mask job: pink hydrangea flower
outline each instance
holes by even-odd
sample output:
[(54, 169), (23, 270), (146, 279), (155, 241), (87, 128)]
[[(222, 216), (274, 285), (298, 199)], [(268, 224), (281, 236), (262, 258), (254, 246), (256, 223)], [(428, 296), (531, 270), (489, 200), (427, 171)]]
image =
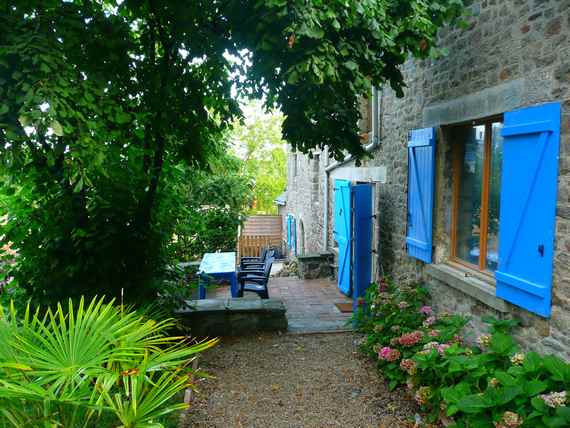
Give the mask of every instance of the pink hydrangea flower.
[(403, 301), (399, 303), (398, 306), (400, 309), (404, 309), (408, 308), (409, 304), (407, 302)]
[(443, 354), (447, 348), (448, 349), (450, 345), (446, 343), (441, 343), (434, 341), (433, 341), (424, 345), (423, 350), (427, 352), (434, 350), (436, 350), (439, 354)]
[(522, 417), (516, 413), (507, 410), (504, 414), (500, 422), (495, 422), (494, 424), (496, 428), (517, 428), (522, 425), (523, 421)]
[(423, 322), (423, 326), (427, 328), (433, 325), (436, 321), (436, 317), (434, 316), (430, 316)]
[(420, 342), (423, 336), (421, 331), (415, 331), (413, 332), (404, 334), (398, 338), (398, 343), (403, 346), (413, 346)]
[(397, 361), (400, 357), (400, 352), (396, 349), (395, 349), (388, 347), (383, 347), (378, 353), (379, 358), (385, 361), (392, 362)]
[(543, 394), (539, 397), (544, 401), (546, 405), (553, 408), (560, 407), (565, 405), (567, 400), (567, 394), (566, 390), (561, 392), (554, 392), (547, 394)]
[(410, 375), (414, 375), (415, 374), (417, 370), (417, 366), (414, 360), (410, 359), (403, 359), (400, 363), (400, 368), (404, 371)]
[(439, 354), (443, 354), (450, 346), (450, 345), (446, 343), (441, 343), (443, 344), (439, 344), (436, 349)]
[(458, 343), (456, 344), (463, 345), (464, 343), (463, 339), (460, 335), (456, 334), (455, 334), (452, 340), (453, 343)]
[(440, 332), (439, 331), (434, 329), (435, 330), (430, 330), (428, 334), (429, 336), (434, 338), (439, 336)]
[(427, 386), (421, 386), (418, 390), (415, 395), (415, 400), (419, 405), (423, 405), (427, 404), (428, 401), (431, 396), (431, 388)]
[(432, 310), (431, 306), (429, 306), (425, 305), (421, 307), (419, 311), (421, 313), (424, 315), (429, 316), (433, 314), (433, 310)]

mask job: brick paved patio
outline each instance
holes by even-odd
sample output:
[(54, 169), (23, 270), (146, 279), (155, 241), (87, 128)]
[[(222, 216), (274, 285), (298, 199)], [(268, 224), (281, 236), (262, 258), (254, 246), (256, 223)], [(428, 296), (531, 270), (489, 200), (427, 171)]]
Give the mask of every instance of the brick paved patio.
[[(346, 325), (352, 313), (342, 313), (334, 304), (339, 303), (352, 303), (351, 299), (341, 294), (335, 283), (327, 279), (301, 280), (296, 277), (271, 277), (269, 284), (269, 292), (270, 298), (281, 299), (287, 307), (287, 316), (289, 324), (289, 332), (298, 333), (336, 331), (350, 329), (350, 325)], [(212, 291), (212, 298), (226, 298), (230, 296), (229, 287), (219, 287)], [(253, 293), (245, 293), (244, 298), (253, 299), (259, 298)]]

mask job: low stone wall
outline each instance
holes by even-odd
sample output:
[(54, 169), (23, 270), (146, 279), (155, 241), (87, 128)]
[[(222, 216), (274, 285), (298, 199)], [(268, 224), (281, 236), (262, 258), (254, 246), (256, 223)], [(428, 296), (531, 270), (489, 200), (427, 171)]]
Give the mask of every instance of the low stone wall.
[(437, 267), (431, 267), (427, 268), (426, 285), (433, 297), (432, 304), (437, 315), (442, 313), (463, 314), (470, 318), (466, 331), (468, 341), (474, 341), (480, 334), (487, 333), (489, 325), (482, 320), (486, 317), (491, 316), (498, 319), (517, 319), (521, 323), (514, 331), (514, 337), (523, 349), (535, 351), (543, 354), (552, 353), (570, 361), (570, 338), (565, 330), (556, 323), (551, 323), (546, 319), (536, 316), (494, 296), (494, 292), (485, 291), (484, 287), (477, 286), (478, 281), (474, 278), (468, 279), (470, 283), (466, 285), (466, 280), (461, 280)]
[(187, 306), (176, 313), (184, 325), (189, 328), (192, 336), (197, 337), (240, 336), (252, 334), (262, 331), (278, 331), (287, 330), (288, 325), (285, 306), (281, 300), (273, 299), (257, 299), (253, 300), (241, 298), (231, 298), (227, 299), (208, 299), (187, 301)]
[(331, 277), (333, 273), (331, 265), (333, 264), (334, 258), (332, 253), (326, 252), (321, 253), (316, 253), (303, 255), (297, 257), (298, 267), (298, 275), (300, 279), (311, 279)]

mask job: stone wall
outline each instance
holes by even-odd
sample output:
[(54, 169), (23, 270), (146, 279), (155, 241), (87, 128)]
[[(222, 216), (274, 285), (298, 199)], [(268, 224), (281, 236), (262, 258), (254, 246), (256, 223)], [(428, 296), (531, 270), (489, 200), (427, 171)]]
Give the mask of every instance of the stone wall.
[[(298, 254), (318, 252), (323, 248), (323, 196), (322, 179), (326, 162), (326, 153), (315, 153), (312, 159), (300, 153), (292, 152), (288, 146), (288, 176), (286, 212), (295, 216), (297, 228), (297, 244)], [(285, 225), (284, 233), (287, 233)]]
[[(402, 280), (426, 280), (431, 287), (436, 306), (441, 309), (471, 315), (473, 332), (483, 329), (481, 318), (487, 314), (503, 317), (514, 316), (523, 320), (524, 327), (518, 331), (520, 342), (525, 346), (570, 357), (570, 342), (566, 337), (570, 320), (570, 180), (570, 1), (494, 1), (486, 0), (471, 4), (471, 26), (466, 30), (446, 29), (441, 32), (441, 44), (449, 49), (449, 56), (437, 61), (409, 62), (405, 68), (408, 87), (405, 99), (397, 99), (389, 89), (383, 93), (382, 143), (372, 162), (384, 163), (388, 169), (388, 182), (381, 195), (383, 225), (381, 235), (384, 266), (387, 272)], [(438, 126), (487, 116), (546, 101), (561, 101), (563, 110), (560, 155), (558, 207), (556, 221), (557, 234), (555, 251), (552, 319), (545, 320), (507, 303), (507, 313), (499, 312), (471, 296), (450, 287), (444, 282), (425, 274), (422, 264), (407, 257), (405, 250), (406, 210), (407, 154), (405, 148), (408, 130), (428, 126)], [(441, 129), (438, 138), (435, 224), (434, 228), (435, 262), (442, 263), (447, 260), (449, 244), (451, 186), (450, 177), (450, 144)]]
[[(525, 325), (518, 334), (522, 345), (544, 351), (551, 351), (569, 357), (570, 342), (566, 338), (570, 323), (570, 1), (526, 0), (481, 0), (470, 2), (471, 15), (469, 29), (445, 28), (440, 31), (441, 46), (448, 48), (448, 56), (438, 60), (410, 61), (403, 67), (407, 85), (404, 98), (398, 99), (389, 88), (382, 90), (380, 125), (380, 146), (363, 166), (386, 166), (387, 178), (378, 193), (381, 262), (383, 271), (400, 282), (425, 281), (431, 287), (438, 309), (473, 315), (472, 330), (476, 332), (482, 329), (481, 317), (486, 314), (503, 317), (516, 316), (523, 319)], [(407, 138), (409, 130), (429, 126), (438, 126), (436, 201), (434, 221), (435, 263), (446, 263), (449, 251), (450, 203), (450, 146), (439, 126), (479, 118), (547, 101), (562, 101), (562, 122), (556, 231), (552, 317), (548, 321), (507, 304), (505, 311), (501, 311), (427, 273), (424, 264), (407, 256), (405, 242), (407, 211)], [(322, 212), (323, 191), (288, 207), (292, 213), (318, 205)], [(312, 189), (302, 181), (289, 180), (288, 195), (299, 195)], [(313, 235), (321, 241), (322, 225), (315, 216)], [(311, 163), (304, 156), (298, 155), (301, 163)]]

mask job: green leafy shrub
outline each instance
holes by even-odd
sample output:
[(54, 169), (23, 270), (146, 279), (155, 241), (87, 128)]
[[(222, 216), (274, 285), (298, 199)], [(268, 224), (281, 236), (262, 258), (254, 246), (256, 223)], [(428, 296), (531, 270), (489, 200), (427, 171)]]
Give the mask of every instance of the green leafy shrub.
[(77, 304), (70, 300), (66, 309), (60, 305), (56, 309), (43, 312), (28, 305), (24, 314), (18, 314), (13, 305), (9, 310), (0, 309), (0, 425), (17, 427), (58, 426), (73, 427), (118, 426), (126, 428), (145, 427), (161, 427), (160, 419), (187, 406), (182, 403), (173, 403), (174, 398), (190, 386), (188, 365), (198, 353), (214, 345), (218, 340), (189, 343), (180, 337), (170, 337), (167, 333), (173, 326), (173, 320), (157, 321), (95, 298), (87, 304), (81, 299)]
[(508, 331), (513, 326), (501, 321), (488, 320), (492, 323), (490, 334), (479, 336), (477, 346), (454, 345), (442, 353), (433, 352), (417, 354), (413, 359), (418, 369), (410, 382), (417, 388), (416, 399), (432, 420), (442, 417), (454, 419), (456, 427), (565, 427), (570, 426), (570, 408), (566, 407), (566, 391), (570, 385), (570, 366), (555, 356), (541, 356), (534, 352), (521, 353)]
[(428, 344), (437, 342), (445, 346), (458, 340), (458, 333), (467, 321), (463, 318), (456, 316), (435, 317), (431, 308), (428, 304), (428, 291), (422, 287), (398, 287), (388, 280), (383, 280), (378, 284), (372, 284), (367, 290), (365, 299), (367, 303), (356, 315), (356, 320), (360, 330), (366, 334), (366, 339), (362, 346), (362, 350), (372, 357), (377, 360), (378, 369), (388, 381), (391, 389), (406, 382), (408, 375), (401, 367), (401, 363), (405, 366), (416, 353), (420, 351)]
[(424, 288), (397, 287), (384, 280), (378, 285), (373, 284), (366, 293), (365, 304), (356, 316), (360, 330), (367, 335), (362, 350), (378, 361), (378, 367), (392, 388), (405, 382), (410, 391), (430, 422), (441, 420), (448, 426), (465, 428), (570, 427), (570, 409), (567, 405), (566, 391), (570, 388), (570, 365), (555, 356), (541, 356), (534, 352), (521, 353), (510, 333), (517, 323), (512, 320), (496, 320), (489, 317), (489, 334), (478, 337), (476, 345), (468, 345), (458, 334), (465, 324), (466, 318), (448, 315), (434, 316), (426, 304), (429, 295)]
[(175, 259), (186, 261), (201, 258), (204, 253), (220, 251), (235, 251), (237, 240), (238, 228), (245, 221), (247, 212), (253, 202), (253, 185), (248, 175), (239, 171), (241, 161), (226, 154), (224, 165), (213, 164), (214, 171), (208, 172), (195, 172), (189, 179), (189, 184), (184, 190), (186, 203), (174, 229), (175, 239), (169, 246)]

